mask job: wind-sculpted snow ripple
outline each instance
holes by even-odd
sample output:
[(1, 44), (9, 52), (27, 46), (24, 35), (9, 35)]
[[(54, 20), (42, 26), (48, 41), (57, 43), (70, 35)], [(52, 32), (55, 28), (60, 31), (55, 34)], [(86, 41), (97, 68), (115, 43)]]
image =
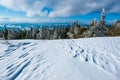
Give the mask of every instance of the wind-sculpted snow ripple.
[(14, 74), (9, 80), (15, 80), (20, 74), (24, 69), (25, 68), (29, 65), (31, 61), (30, 61), (26, 63)]
[[(102, 39), (97, 38), (93, 39), (85, 39), (65, 40), (17, 40), (9, 41), (9, 39), (6, 43), (5, 41), (0, 41), (0, 47), (4, 48), (0, 51), (0, 57), (1, 55), (0, 62), (0, 80), (119, 80), (120, 78), (120, 69), (119, 50), (120, 48), (118, 42), (120, 42), (118, 38), (114, 40), (112, 38), (108, 38)], [(103, 44), (104, 42), (105, 46)]]
[[(67, 46), (62, 48), (66, 50), (64, 51), (67, 51), (67, 54), (72, 56), (74, 58), (78, 58), (80, 61), (87, 62), (94, 64), (95, 64), (100, 67), (109, 72), (115, 75), (117, 75), (118, 78), (120, 76), (119, 71), (120, 73), (120, 57), (116, 57), (116, 53), (115, 52), (118, 52), (117, 56), (118, 55), (120, 55), (119, 53), (119, 49), (115, 49), (118, 48), (119, 48), (120, 45), (118, 44), (117, 44), (120, 40), (120, 39), (114, 40), (115, 39), (108, 40), (110, 39), (104, 39), (100, 40), (102, 39), (97, 38), (98, 40), (97, 42), (96, 39), (91, 39), (90, 42), (82, 41), (83, 40), (79, 41), (81, 40), (69, 40), (61, 42), (62, 44), (60, 45), (65, 46)], [(110, 50), (114, 50), (116, 51), (112, 52), (114, 51), (112, 51), (111, 52), (105, 48), (110, 48)], [(92, 44), (84, 44), (87, 43), (91, 43), (89, 42), (94, 43)], [(101, 41), (100, 43), (99, 40)]]

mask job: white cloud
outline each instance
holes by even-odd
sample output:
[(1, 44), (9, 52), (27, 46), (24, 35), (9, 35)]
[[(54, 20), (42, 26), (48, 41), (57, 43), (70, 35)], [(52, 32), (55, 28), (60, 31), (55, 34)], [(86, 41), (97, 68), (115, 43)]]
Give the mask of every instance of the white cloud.
[(107, 9), (108, 12), (120, 12), (120, 7), (119, 9), (120, 1), (118, 0), (0, 0), (0, 5), (12, 10), (25, 12), (27, 16), (31, 17), (34, 16), (45, 16), (47, 15), (47, 11), (44, 11), (43, 13), (42, 9), (47, 6), (48, 7), (52, 8), (54, 10), (47, 16), (50, 17), (60, 17), (69, 16), (76, 15), (85, 14), (96, 11), (101, 10), (103, 7)]
[(26, 15), (31, 17), (34, 16), (45, 16), (46, 14), (46, 12), (43, 12), (41, 11), (44, 6), (44, 3), (42, 1), (36, 0), (0, 0), (0, 5), (5, 7), (9, 9), (11, 9), (17, 11), (21, 11), (26, 13)]
[(98, 11), (99, 9), (99, 11), (103, 9), (101, 8), (106, 8), (107, 10), (107, 12), (112, 12), (110, 11), (116, 12), (120, 12), (120, 7), (119, 9), (120, 1), (118, 0), (86, 0), (88, 1), (84, 0), (63, 0), (57, 4), (53, 7), (54, 11), (48, 15), (51, 17), (56, 16), (60, 17), (58, 16), (68, 16), (75, 15), (86, 14), (91, 12)]

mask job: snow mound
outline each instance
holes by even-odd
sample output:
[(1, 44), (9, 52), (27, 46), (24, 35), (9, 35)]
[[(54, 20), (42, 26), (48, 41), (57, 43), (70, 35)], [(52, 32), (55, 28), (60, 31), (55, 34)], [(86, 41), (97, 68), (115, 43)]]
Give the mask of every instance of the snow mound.
[(16, 40), (0, 41), (0, 68), (0, 80), (120, 80), (120, 37), (102, 37), (104, 38), (99, 37), (100, 38), (75, 39), (69, 40)]

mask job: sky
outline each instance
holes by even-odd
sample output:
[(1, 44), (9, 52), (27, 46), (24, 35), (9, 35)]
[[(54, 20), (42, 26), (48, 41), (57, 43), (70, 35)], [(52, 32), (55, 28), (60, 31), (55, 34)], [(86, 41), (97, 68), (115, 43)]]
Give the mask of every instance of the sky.
[(106, 12), (106, 21), (114, 21), (118, 19), (120, 20), (120, 7), (119, 9), (120, 1), (118, 0), (0, 0), (0, 22), (70, 22), (75, 20), (79, 20), (82, 23), (88, 23), (95, 18), (99, 21), (100, 17), (100, 15), (102, 8), (105, 8)]

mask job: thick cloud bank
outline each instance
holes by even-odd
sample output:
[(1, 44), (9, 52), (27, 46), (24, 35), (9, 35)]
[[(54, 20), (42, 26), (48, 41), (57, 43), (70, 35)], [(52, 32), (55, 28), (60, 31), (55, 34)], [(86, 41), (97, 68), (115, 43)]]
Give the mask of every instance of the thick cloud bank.
[(37, 16), (44, 17), (42, 16), (55, 17), (61, 17), (72, 16), (76, 15), (85, 14), (96, 11), (101, 10), (103, 7), (107, 9), (108, 12), (120, 12), (120, 7), (119, 9), (120, 1), (118, 0), (0, 0), (0, 5), (8, 9), (14, 10), (17, 11), (21, 11), (25, 13), (26, 13), (26, 15), (30, 17)]

